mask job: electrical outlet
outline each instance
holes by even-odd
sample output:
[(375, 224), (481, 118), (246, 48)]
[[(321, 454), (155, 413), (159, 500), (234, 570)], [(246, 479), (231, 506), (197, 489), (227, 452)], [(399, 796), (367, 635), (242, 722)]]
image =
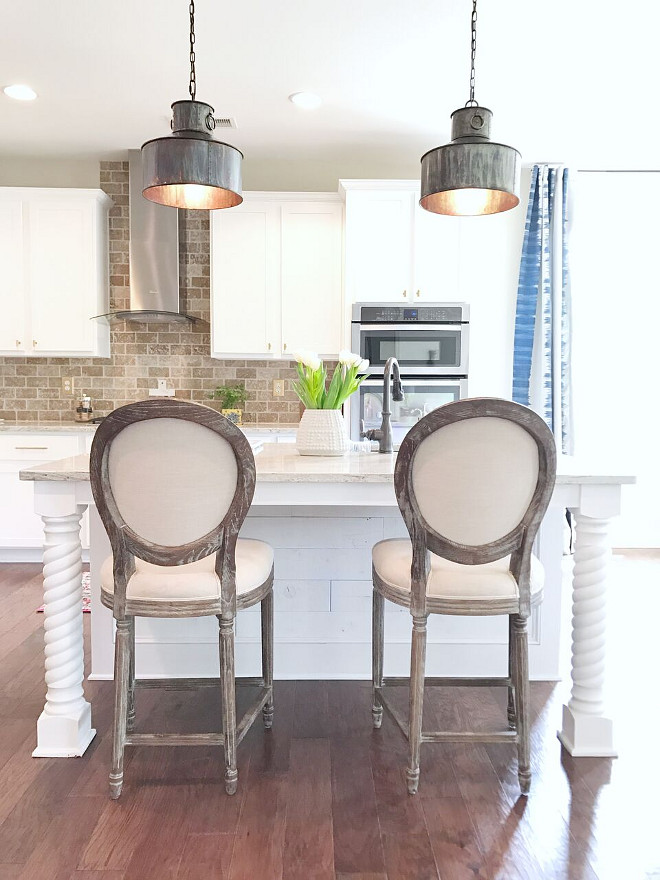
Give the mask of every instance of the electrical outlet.
[(74, 396), (74, 381), (73, 377), (62, 377), (61, 384), (61, 391), (63, 395), (68, 396)]
[(285, 392), (285, 379), (274, 379), (272, 382), (272, 392), (274, 397), (280, 397), (284, 396)]

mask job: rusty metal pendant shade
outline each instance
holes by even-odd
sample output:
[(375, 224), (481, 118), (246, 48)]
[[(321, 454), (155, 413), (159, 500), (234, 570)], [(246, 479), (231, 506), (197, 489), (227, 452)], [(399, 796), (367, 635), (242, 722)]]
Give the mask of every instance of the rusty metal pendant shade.
[(233, 146), (215, 140), (212, 133), (215, 127), (213, 106), (199, 101), (186, 100), (173, 103), (172, 135), (148, 141), (142, 147), (143, 195), (154, 202), (172, 207), (208, 210), (235, 207), (243, 201), (242, 194), (241, 167), (242, 153)]
[(234, 207), (242, 203), (241, 152), (233, 146), (215, 140), (213, 134), (215, 127), (214, 107), (196, 99), (195, 40), (195, 9), (194, 0), (189, 2), (190, 35), (190, 62), (189, 99), (172, 103), (172, 135), (148, 141), (141, 148), (141, 159), (143, 174), (143, 196), (156, 203), (176, 208), (210, 210)]
[(455, 110), (452, 116), (452, 139), (450, 143), (427, 152), (421, 159), (421, 192), (420, 205), (430, 212), (458, 216), (491, 214), (509, 210), (519, 205), (519, 189), (521, 158), (519, 152), (512, 147), (490, 141), (490, 125), (492, 114), (489, 109), (476, 105)]
[(430, 212), (454, 216), (487, 215), (509, 210), (519, 205), (519, 189), (521, 156), (514, 148), (490, 141), (491, 110), (479, 105), (475, 98), (475, 79), (477, 0), (473, 0), (471, 20), (471, 56), (469, 100), (452, 114), (452, 141), (428, 152), (421, 157), (421, 192), (420, 205)]

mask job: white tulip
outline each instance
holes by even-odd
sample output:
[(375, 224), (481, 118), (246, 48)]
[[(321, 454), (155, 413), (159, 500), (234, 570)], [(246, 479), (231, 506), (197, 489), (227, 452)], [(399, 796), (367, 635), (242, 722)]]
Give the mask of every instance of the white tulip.
[(338, 358), (340, 363), (346, 366), (350, 367), (359, 366), (362, 361), (361, 355), (353, 353), (346, 350), (342, 350), (339, 354)]
[(367, 359), (363, 359), (359, 365), (358, 370), (361, 373), (366, 372), (370, 365), (370, 361)]
[(304, 366), (309, 368), (315, 371), (321, 366), (321, 361), (317, 354), (306, 350), (300, 350), (292, 353), (296, 361)]

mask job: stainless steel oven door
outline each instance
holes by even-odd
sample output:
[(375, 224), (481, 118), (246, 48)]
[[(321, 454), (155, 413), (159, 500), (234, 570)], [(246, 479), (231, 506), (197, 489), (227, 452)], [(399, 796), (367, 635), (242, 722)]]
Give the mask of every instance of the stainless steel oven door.
[[(424, 416), (438, 407), (467, 396), (467, 379), (417, 377), (413, 378), (402, 376), (404, 400), (400, 402), (391, 401), (391, 423), (394, 445), (398, 447), (408, 430)], [(363, 419), (365, 429), (381, 427), (383, 383), (381, 378), (373, 378), (363, 382), (351, 401), (351, 439), (360, 440), (360, 424)]]
[(466, 376), (468, 369), (468, 324), (365, 324), (353, 323), (352, 349), (370, 362), (370, 374), (382, 373), (387, 359), (393, 356), (397, 359), (401, 372), (417, 375), (429, 375)]

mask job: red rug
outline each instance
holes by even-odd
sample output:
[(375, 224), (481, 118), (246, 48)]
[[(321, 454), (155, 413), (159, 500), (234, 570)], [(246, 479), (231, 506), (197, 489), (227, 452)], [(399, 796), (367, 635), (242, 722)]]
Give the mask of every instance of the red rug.
[[(82, 577), (82, 609), (83, 613), (91, 613), (91, 597), (90, 576), (90, 572), (83, 572)], [(43, 613), (44, 608), (43, 604), (35, 611), (38, 613)]]

